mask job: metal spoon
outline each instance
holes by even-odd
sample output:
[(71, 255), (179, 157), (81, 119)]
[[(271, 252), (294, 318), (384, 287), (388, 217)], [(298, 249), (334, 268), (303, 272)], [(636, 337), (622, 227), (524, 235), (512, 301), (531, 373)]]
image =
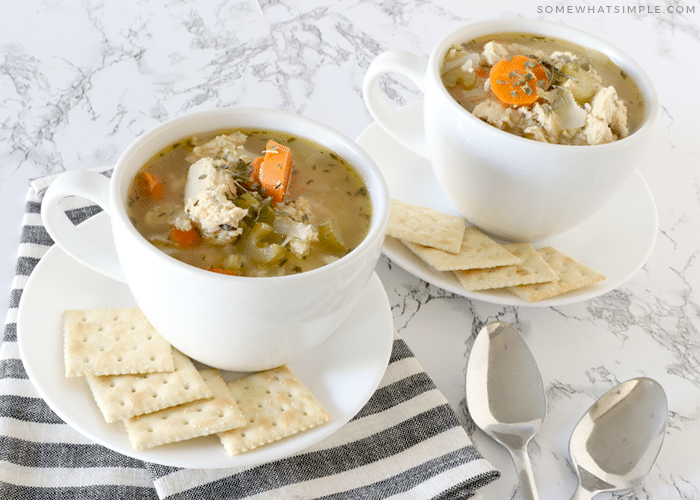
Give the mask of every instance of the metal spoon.
[(469, 357), (466, 376), (466, 399), (470, 415), (477, 426), (508, 449), (514, 462), (525, 500), (538, 500), (532, 469), (527, 451), (527, 444), (540, 428), (546, 415), (546, 398), (540, 373), (536, 362), (525, 341), (513, 326), (504, 322), (494, 322), (485, 326), (478, 334)]
[(569, 450), (580, 483), (571, 500), (589, 500), (598, 493), (631, 489), (643, 480), (656, 460), (665, 436), (668, 413), (667, 399), (663, 388), (654, 380), (642, 377), (627, 381), (610, 390), (592, 405), (576, 426), (571, 436)]

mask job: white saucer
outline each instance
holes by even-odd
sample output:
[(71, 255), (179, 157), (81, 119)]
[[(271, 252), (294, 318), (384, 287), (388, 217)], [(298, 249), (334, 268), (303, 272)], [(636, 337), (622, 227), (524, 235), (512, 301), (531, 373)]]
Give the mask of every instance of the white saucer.
[[(81, 308), (131, 307), (136, 305), (127, 286), (92, 271), (70, 258), (55, 245), (43, 257), (31, 275), (24, 289), (18, 312), (18, 341), (21, 356), (30, 379), (40, 394), (59, 417), (88, 438), (117, 452), (142, 460), (175, 467), (214, 468), (257, 465), (285, 457), (311, 446), (339, 429), (360, 411), (378, 387), (387, 367), (393, 342), (393, 321), (387, 295), (376, 273), (371, 279), (350, 316), (333, 335), (309, 355), (289, 363), (290, 367), (332, 415), (332, 421), (319, 427), (234, 457), (227, 455), (216, 435), (142, 451), (132, 450), (121, 422), (107, 425), (96, 405), (84, 378), (65, 378), (64, 373), (62, 329), (62, 314), (65, 309)], [(81, 225), (92, 237), (111, 245), (108, 216), (102, 212)]]
[[(446, 290), (469, 298), (497, 304), (534, 307), (557, 306), (584, 301), (611, 291), (629, 279), (646, 261), (654, 246), (658, 228), (656, 207), (651, 193), (639, 172), (635, 171), (627, 180), (613, 199), (582, 224), (557, 236), (533, 242), (535, 248), (552, 246), (606, 276), (605, 281), (549, 299), (528, 303), (506, 291), (471, 292), (464, 289), (452, 273), (436, 271), (426, 264), (397, 240), (387, 237), (383, 251), (393, 262), (421, 279)], [(391, 197), (455, 215), (460, 215), (441, 189), (428, 161), (406, 149), (385, 132), (377, 123), (373, 123), (358, 137), (357, 142), (376, 162), (388, 183)], [(423, 120), (421, 101), (402, 108), (398, 111), (406, 121)]]

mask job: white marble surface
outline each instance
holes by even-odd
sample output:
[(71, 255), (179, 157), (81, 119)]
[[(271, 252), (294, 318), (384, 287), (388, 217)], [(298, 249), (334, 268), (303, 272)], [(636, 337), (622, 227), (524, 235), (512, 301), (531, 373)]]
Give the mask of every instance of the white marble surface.
[[(658, 206), (659, 226), (657, 244), (646, 265), (622, 287), (588, 302), (555, 308), (524, 308), (492, 305), (455, 296), (425, 284), (383, 258), (377, 269), (391, 300), (396, 327), (453, 406), (458, 410), (463, 397), (465, 364), (475, 334), (484, 323), (498, 318), (517, 324), (539, 361), (548, 396), (548, 418), (529, 448), (541, 499), (569, 498), (576, 484), (568, 456), (568, 439), (574, 424), (591, 403), (616, 383), (641, 375), (655, 378), (668, 392), (670, 419), (664, 446), (655, 466), (642, 485), (627, 493), (599, 498), (700, 499), (700, 170), (696, 89), (700, 80), (700, 6), (697, 1), (524, 3), (511, 0), (471, 3), (450, 0), (394, 1), (342, 0), (279, 0), (106, 2), (25, 0), (7, 3), (0, 18), (0, 255), (0, 301), (8, 303), (28, 180), (45, 174), (112, 164), (132, 139), (158, 122), (191, 110), (230, 105), (268, 106), (293, 111), (322, 121), (355, 138), (372, 122), (361, 96), (362, 79), (369, 62), (381, 51), (397, 47), (425, 55), (444, 33), (468, 21), (503, 16), (538, 17), (575, 26), (609, 40), (638, 60), (656, 82), (664, 109), (651, 146), (639, 169), (648, 183)], [(483, 490), (483, 499), (520, 498), (509, 457), (478, 430), (472, 437), (479, 450), (503, 472), (503, 478)], [(418, 90), (398, 81), (390, 86), (398, 106), (421, 99)]]

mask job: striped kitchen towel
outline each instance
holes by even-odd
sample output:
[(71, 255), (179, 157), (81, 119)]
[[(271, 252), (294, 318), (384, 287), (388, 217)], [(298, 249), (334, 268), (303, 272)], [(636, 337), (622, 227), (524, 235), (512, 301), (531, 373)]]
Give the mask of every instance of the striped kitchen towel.
[[(228, 469), (188, 469), (168, 467), (131, 458), (94, 443), (61, 421), (41, 398), (26, 374), (17, 346), (17, 312), (28, 276), (53, 243), (42, 225), (40, 212), (42, 195), (53, 177), (45, 177), (33, 182), (27, 196), (20, 246), (0, 351), (0, 498), (41, 500), (63, 498), (138, 499), (302, 499), (369, 499), (398, 498), (423, 499), (455, 499), (478, 495), (477, 490), (500, 475), (474, 448), (454, 412), (400, 337), (395, 334), (390, 362), (382, 382), (365, 407), (352, 420), (331, 436), (298, 454), (268, 464)], [(66, 208), (67, 215), (77, 224), (100, 212), (99, 206), (74, 198)]]

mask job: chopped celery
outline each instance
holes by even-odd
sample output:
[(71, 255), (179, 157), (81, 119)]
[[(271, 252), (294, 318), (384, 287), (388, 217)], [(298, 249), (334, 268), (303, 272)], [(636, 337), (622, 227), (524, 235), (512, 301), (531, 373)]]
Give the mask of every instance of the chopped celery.
[(443, 81), (446, 87), (453, 88), (461, 83), (467, 91), (474, 88), (476, 84), (476, 73), (463, 70), (461, 67), (456, 67), (442, 74)]
[(262, 206), (259, 210), (256, 220), (258, 222), (265, 223), (272, 226), (275, 219), (275, 214), (269, 203)]
[(594, 75), (582, 68), (580, 64), (571, 62), (564, 65), (561, 69), (561, 73), (567, 77), (567, 80), (560, 86), (571, 91), (576, 102), (580, 105), (590, 101), (594, 96), (597, 86)]
[(234, 204), (241, 208), (248, 208), (252, 207), (255, 209), (257, 209), (260, 203), (259, 199), (253, 194), (249, 192), (243, 192), (239, 197), (234, 200)]
[(244, 260), (242, 256), (238, 254), (229, 254), (224, 260), (222, 267), (228, 269), (239, 271), (244, 267)]
[(329, 251), (335, 253), (343, 253), (346, 249), (344, 244), (343, 244), (339, 229), (334, 219), (330, 219), (318, 226), (318, 236), (320, 244)]
[(264, 265), (266, 266), (278, 264), (287, 256), (287, 250), (282, 246), (277, 243), (269, 242), (276, 236), (271, 225), (261, 222), (256, 222), (249, 234), (245, 243), (245, 252), (250, 261), (257, 265)]

